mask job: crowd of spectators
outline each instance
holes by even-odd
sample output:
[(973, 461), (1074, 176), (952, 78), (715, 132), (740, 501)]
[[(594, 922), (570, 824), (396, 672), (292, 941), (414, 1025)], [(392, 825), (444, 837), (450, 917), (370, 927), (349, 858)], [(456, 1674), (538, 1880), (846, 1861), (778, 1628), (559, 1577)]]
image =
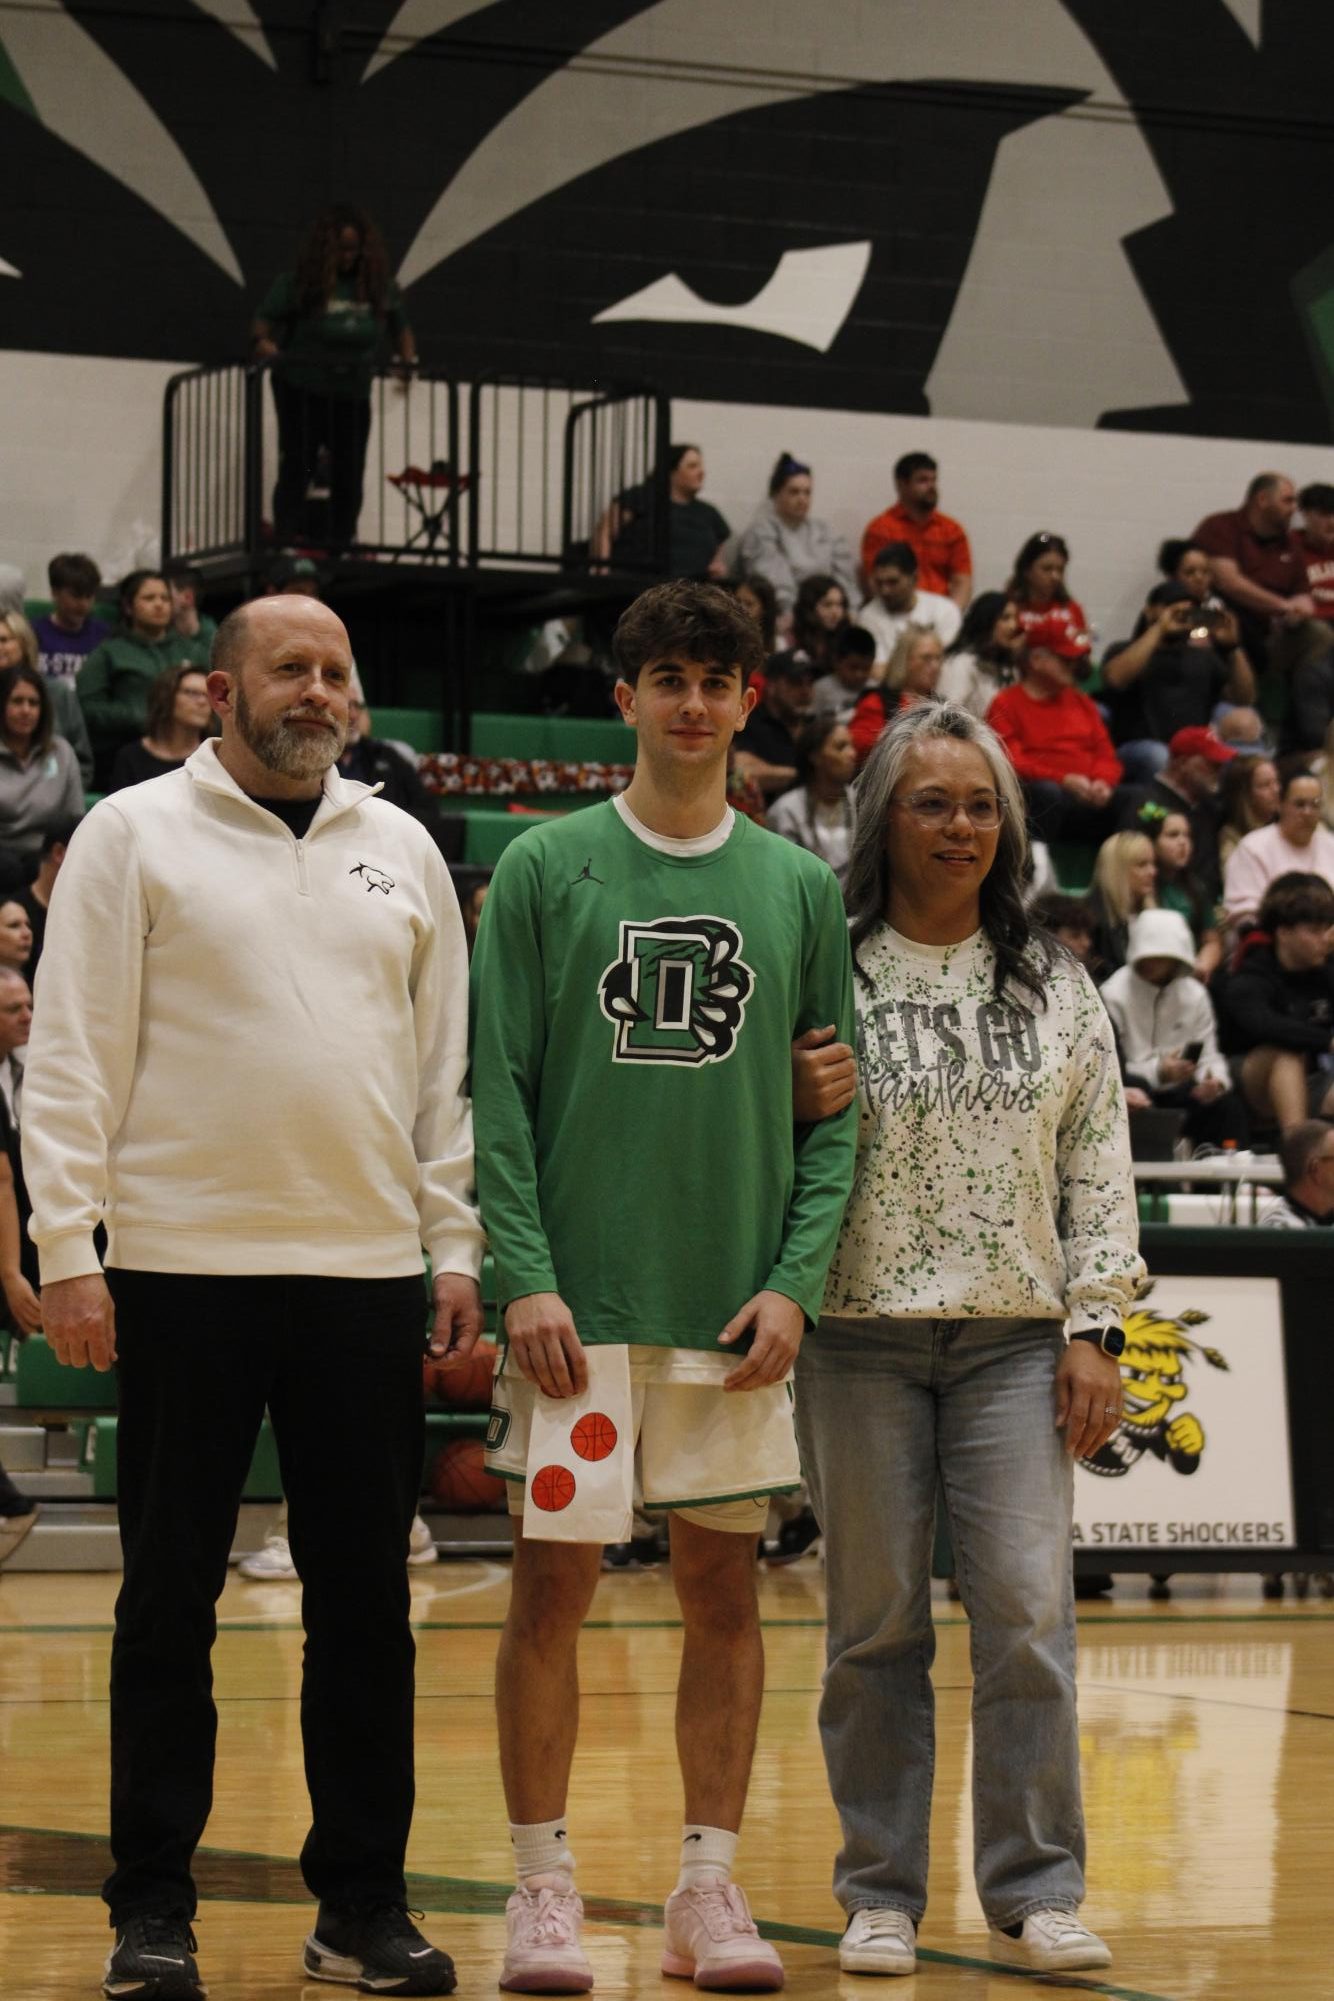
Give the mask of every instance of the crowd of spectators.
[(1241, 1145), (1334, 1112), (1334, 550), (1334, 484), (1297, 488), (1279, 472), (1257, 474), (1238, 508), (1212, 514), (1148, 559), (1142, 608), (1131, 633), (1096, 650), (1087, 614), (1069, 586), (1070, 546), (1059, 532), (1033, 532), (1019, 548), (1004, 587), (973, 592), (973, 562), (965, 527), (940, 511), (938, 466), (915, 451), (894, 467), (895, 501), (865, 527), (858, 574), (849, 575), (846, 547), (811, 512), (812, 470), (785, 454), (774, 469), (768, 501), (739, 543), (733, 585), (745, 605), (760, 583), (773, 587), (777, 617), (760, 620), (769, 652), (756, 713), (736, 746), (738, 777), (759, 784), (771, 827), (840, 866), (856, 813), (855, 774), (891, 716), (916, 701), (950, 700), (992, 724), (1022, 783), (1033, 846), (1035, 909), (1100, 983), (1120, 1036), (1128, 1097), (1135, 1112), (1173, 1112), (1183, 1146)]
[[(1215, 513), (1147, 558), (1142, 608), (1130, 634), (1099, 649), (1069, 579), (1071, 546), (1054, 530), (1027, 535), (1002, 586), (976, 592), (968, 531), (940, 508), (940, 469), (926, 452), (908, 452), (893, 469), (894, 499), (866, 525), (856, 552), (817, 508), (814, 469), (783, 451), (750, 524), (738, 535), (703, 495), (706, 467), (700, 447), (682, 443), (669, 454), (669, 563), (674, 572), (725, 581), (761, 630), (766, 656), (754, 712), (735, 744), (735, 788), (774, 829), (845, 872), (856, 814), (856, 774), (890, 718), (915, 702), (953, 701), (994, 727), (1021, 781), (1034, 857), (1029, 893), (1044, 921), (1101, 982), (1121, 1038), (1127, 1088), (1138, 1109), (1178, 1107), (1185, 1140), (1216, 1143), (1334, 1112), (1329, 953), (1334, 940), (1334, 485), (1295, 486), (1279, 472), (1257, 474), (1237, 509)], [(0, 898), (0, 970), (32, 978), (54, 881), (87, 792), (120, 789), (179, 767), (213, 727), (205, 679), (214, 627), (188, 566), (135, 570), (119, 581), (110, 617), (102, 577), (88, 556), (62, 552), (49, 563), (50, 612), (29, 624), (12, 593), (0, 602)], [(434, 827), (439, 813), (406, 747), (377, 738), (359, 686), (341, 768)], [(595, 568), (642, 561), (653, 527), (650, 483), (621, 493), (600, 520), (588, 552)], [(277, 558), (267, 589), (321, 593), (319, 564), (300, 549)]]

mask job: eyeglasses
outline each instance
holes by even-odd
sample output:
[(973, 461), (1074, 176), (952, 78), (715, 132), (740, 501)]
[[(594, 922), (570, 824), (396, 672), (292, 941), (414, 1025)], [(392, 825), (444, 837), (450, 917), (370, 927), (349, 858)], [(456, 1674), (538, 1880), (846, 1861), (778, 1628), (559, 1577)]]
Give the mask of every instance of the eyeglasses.
[(923, 790), (892, 799), (889, 803), (907, 809), (919, 823), (927, 827), (942, 828), (949, 824), (961, 808), (976, 831), (989, 831), (998, 828), (1002, 822), (1005, 802), (996, 795), (980, 793), (967, 800), (958, 799), (939, 791)]

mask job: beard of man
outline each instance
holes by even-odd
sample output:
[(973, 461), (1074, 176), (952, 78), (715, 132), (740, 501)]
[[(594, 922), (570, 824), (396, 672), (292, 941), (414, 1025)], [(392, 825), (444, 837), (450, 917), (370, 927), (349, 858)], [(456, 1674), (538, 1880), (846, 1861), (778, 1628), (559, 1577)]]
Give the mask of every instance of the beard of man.
[[(265, 725), (257, 722), (238, 679), (234, 710), (237, 732), (262, 765), (279, 775), (294, 778), (321, 777), (341, 756), (348, 732), (330, 716), (314, 710), (295, 710)], [(320, 722), (325, 726), (319, 733), (304, 731), (293, 726), (300, 719)]]

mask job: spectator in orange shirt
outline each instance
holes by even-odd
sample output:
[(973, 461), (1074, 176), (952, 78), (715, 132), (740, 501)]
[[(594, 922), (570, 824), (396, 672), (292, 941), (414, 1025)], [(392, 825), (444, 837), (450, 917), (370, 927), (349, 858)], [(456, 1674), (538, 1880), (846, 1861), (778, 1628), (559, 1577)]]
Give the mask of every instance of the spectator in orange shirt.
[(1005, 745), (1023, 785), (1035, 834), (1045, 842), (1064, 840), (1102, 843), (1115, 829), (1134, 796), (1119, 792), (1123, 770), (1096, 705), (1073, 685), (1075, 663), (1085, 657), (1086, 649), (1071, 636), (1063, 620), (1054, 616), (1029, 628), (1022, 679), (995, 695), (987, 719)]
[(935, 460), (920, 450), (903, 455), (893, 468), (897, 502), (872, 520), (863, 533), (860, 558), (868, 586), (877, 553), (890, 542), (907, 542), (917, 557), (918, 581), (922, 589), (952, 598), (961, 610), (967, 607), (973, 591), (972, 560), (967, 534), (960, 524), (938, 510), (938, 468)]

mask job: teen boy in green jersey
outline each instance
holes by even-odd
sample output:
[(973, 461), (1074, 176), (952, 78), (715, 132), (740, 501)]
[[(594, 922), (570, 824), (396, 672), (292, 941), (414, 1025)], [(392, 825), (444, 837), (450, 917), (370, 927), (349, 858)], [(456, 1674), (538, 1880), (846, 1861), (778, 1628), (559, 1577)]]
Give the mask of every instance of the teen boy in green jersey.
[[(638, 1497), (671, 1513), (672, 1574), (685, 1623), (676, 1730), (686, 1798), (681, 1878), (667, 1905), (664, 1969), (707, 1987), (781, 1987), (782, 1963), (756, 1931), (731, 1869), (752, 1760), (764, 1679), (753, 1562), (770, 1495), (799, 1481), (787, 1382), (804, 1330), (814, 1323), (852, 1176), (856, 1127), (851, 1111), (802, 1129), (793, 1126), (790, 1047), (795, 1036), (827, 1023), (851, 1040), (851, 969), (843, 909), (834, 875), (820, 859), (734, 815), (725, 802), (728, 748), (756, 701), (746, 677), (763, 662), (759, 632), (724, 590), (676, 582), (646, 591), (616, 628), (619, 708), (638, 736), (636, 772), (624, 796), (530, 830), (506, 851), (493, 877), (473, 960), (473, 1077), (479, 1199), (494, 1252), (507, 1353), (495, 1390), (488, 1463), (511, 1481), (511, 1513), (523, 1511), (528, 1435), (538, 1397), (567, 1399), (585, 1388), (588, 1349), (613, 1346), (628, 1354)], [(518, 1870), (501, 1985), (530, 1993), (591, 1988), (567, 1839), (566, 1798), (577, 1725), (576, 1641), (600, 1572), (600, 1544), (525, 1535), (517, 1519), (511, 1606), (498, 1656), (497, 1691), (502, 1768)]]

